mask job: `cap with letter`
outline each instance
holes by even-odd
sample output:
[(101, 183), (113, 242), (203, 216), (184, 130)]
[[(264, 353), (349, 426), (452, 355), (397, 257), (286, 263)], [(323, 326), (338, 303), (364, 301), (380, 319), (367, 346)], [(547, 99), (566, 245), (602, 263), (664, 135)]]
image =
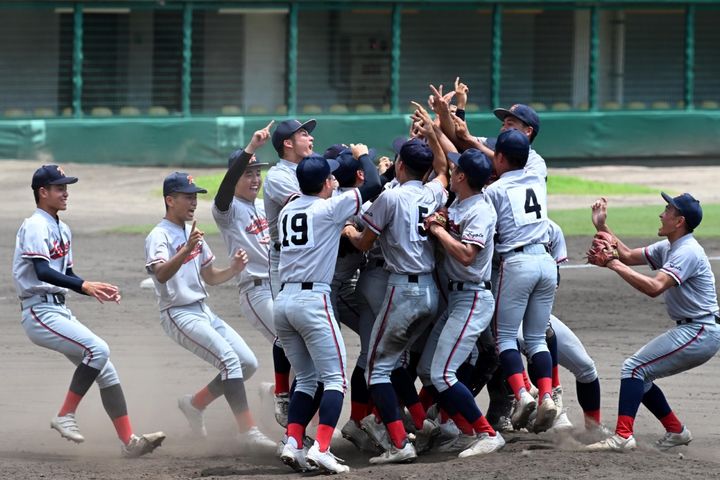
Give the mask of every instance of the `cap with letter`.
[(661, 195), (666, 202), (673, 207), (676, 208), (685, 219), (686, 225), (690, 231), (694, 230), (702, 221), (703, 213), (700, 202), (689, 193), (684, 193), (676, 197), (672, 197), (665, 192), (661, 192)]
[[(254, 167), (265, 167), (270, 165), (266, 162), (260, 162), (257, 157), (257, 154), (253, 154), (248, 163), (247, 168)], [(232, 153), (228, 159), (228, 168), (230, 168), (236, 160), (240, 158), (244, 152), (244, 149), (238, 149)]]
[(272, 134), (272, 145), (279, 154), (283, 151), (283, 142), (299, 130), (303, 129), (310, 133), (313, 131), (316, 126), (316, 120), (312, 119), (302, 123), (296, 119), (290, 119), (279, 123)]
[(167, 196), (173, 193), (207, 193), (206, 189), (199, 187), (195, 185), (193, 177), (187, 173), (183, 172), (173, 172), (164, 179), (163, 186), (163, 195)]
[(73, 184), (79, 181), (77, 177), (66, 176), (62, 168), (57, 165), (52, 164), (48, 165), (43, 165), (34, 172), (32, 179), (31, 188), (34, 190), (44, 186), (53, 185)]
[(499, 108), (494, 110), (493, 112), (498, 119), (502, 121), (508, 116), (512, 116), (518, 119), (533, 129), (532, 138), (533, 138), (540, 132), (540, 122), (539, 117), (535, 110), (527, 105), (523, 104), (514, 104), (508, 109)]

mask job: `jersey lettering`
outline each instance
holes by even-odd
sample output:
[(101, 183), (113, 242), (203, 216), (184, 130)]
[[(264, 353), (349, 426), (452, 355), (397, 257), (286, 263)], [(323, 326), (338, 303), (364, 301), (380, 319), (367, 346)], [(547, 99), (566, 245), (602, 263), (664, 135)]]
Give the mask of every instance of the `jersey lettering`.
[(290, 215), (286, 214), (281, 217), (281, 243), (284, 248), (292, 247), (309, 248), (314, 245), (311, 224), (312, 217), (305, 212)]
[(541, 206), (538, 202), (537, 198), (533, 189), (528, 187), (526, 190), (525, 213), (530, 213), (535, 212), (537, 220), (541, 218)]

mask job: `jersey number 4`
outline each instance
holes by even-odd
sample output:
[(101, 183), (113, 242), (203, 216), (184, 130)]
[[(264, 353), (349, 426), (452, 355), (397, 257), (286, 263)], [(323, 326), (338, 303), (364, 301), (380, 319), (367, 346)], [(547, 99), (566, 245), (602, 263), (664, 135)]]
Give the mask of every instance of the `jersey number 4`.
[[(282, 247), (289, 247), (292, 241), (292, 245), (301, 246), (308, 244), (308, 218), (306, 213), (299, 213), (292, 216), (283, 216), (282, 221), (282, 234), (283, 236)], [(288, 226), (290, 229), (292, 234), (288, 235)]]
[(524, 207), (525, 213), (529, 214), (534, 212), (537, 219), (541, 219), (541, 206), (536, 197), (534, 190), (531, 188), (526, 188), (526, 195)]

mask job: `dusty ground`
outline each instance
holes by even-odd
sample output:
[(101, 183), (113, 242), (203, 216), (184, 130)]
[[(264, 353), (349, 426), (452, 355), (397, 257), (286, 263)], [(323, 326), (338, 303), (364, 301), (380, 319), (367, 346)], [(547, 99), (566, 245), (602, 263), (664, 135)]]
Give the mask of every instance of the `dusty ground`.
[[(77, 419), (87, 440), (83, 445), (69, 444), (48, 428), (68, 386), (73, 367), (59, 354), (33, 346), (22, 331), (10, 271), (16, 229), (33, 208), (29, 182), (36, 164), (25, 162), (3, 162), (4, 206), (0, 212), (0, 252), (6, 260), (0, 284), (0, 478), (113, 479), (181, 479), (203, 477), (234, 477), (272, 478), (294, 474), (272, 457), (247, 457), (233, 447), (233, 426), (227, 405), (219, 400), (207, 410), (210, 439), (202, 443), (189, 438), (186, 423), (176, 406), (176, 397), (195, 390), (214, 376), (211, 368), (166, 338), (160, 327), (153, 292), (138, 288), (143, 278), (143, 235), (106, 235), (112, 226), (155, 223), (163, 214), (161, 200), (150, 192), (158, 189), (167, 169), (66, 165), (66, 171), (82, 180), (71, 188), (70, 208), (63, 218), (73, 227), (76, 271), (85, 278), (109, 281), (122, 287), (124, 298), (120, 305), (105, 305), (74, 295), (69, 302), (76, 316), (107, 340), (122, 380), (134, 426), (139, 431), (164, 430), (169, 436), (163, 447), (150, 456), (132, 461), (119, 459), (119, 445), (102, 408), (97, 390), (93, 388), (81, 405)], [(659, 382), (671, 403), (696, 437), (691, 445), (669, 454), (658, 453), (648, 445), (663, 433), (659, 423), (642, 408), (636, 424), (641, 448), (632, 454), (593, 454), (580, 451), (582, 429), (563, 439), (546, 435), (510, 435), (508, 446), (499, 454), (462, 461), (450, 455), (432, 454), (411, 465), (373, 468), (342, 439), (335, 442), (332, 450), (353, 468), (348, 478), (398, 479), (415, 478), (619, 478), (702, 478), (719, 476), (720, 464), (716, 453), (720, 447), (720, 392), (710, 379), (720, 377), (720, 362), (715, 360), (690, 372)], [(617, 277), (595, 268), (565, 268), (555, 312), (575, 330), (598, 365), (603, 391), (603, 419), (614, 425), (619, 369), (624, 358), (669, 326), (661, 300), (647, 299), (625, 286)], [(676, 191), (690, 190), (707, 203), (717, 203), (720, 168), (665, 169), (592, 167), (561, 172), (597, 179), (643, 183)], [(261, 368), (248, 385), (250, 403), (262, 428), (277, 439), (282, 433), (272, 420), (268, 404), (261, 402), (257, 391), (261, 381), (272, 379), (270, 350), (265, 340), (238, 316), (236, 291), (230, 285), (213, 288), (209, 302), (216, 312), (238, 328), (261, 360)], [(572, 421), (582, 423), (572, 377), (564, 370), (565, 401)], [(589, 239), (569, 238), (571, 265), (579, 265)], [(587, 206), (591, 199), (550, 198), (552, 208)], [(359, 346), (356, 336), (345, 331), (349, 359), (354, 357)], [(612, 204), (628, 204), (631, 200), (660, 205), (656, 196), (639, 199), (612, 198)], [(720, 239), (703, 241), (709, 256), (720, 255)], [(213, 236), (208, 239), (215, 252), (224, 251), (220, 237)], [(198, 209), (200, 220), (210, 221), (209, 203)], [(484, 409), (488, 399), (482, 393), (478, 400)], [(194, 176), (208, 172), (193, 169)]]

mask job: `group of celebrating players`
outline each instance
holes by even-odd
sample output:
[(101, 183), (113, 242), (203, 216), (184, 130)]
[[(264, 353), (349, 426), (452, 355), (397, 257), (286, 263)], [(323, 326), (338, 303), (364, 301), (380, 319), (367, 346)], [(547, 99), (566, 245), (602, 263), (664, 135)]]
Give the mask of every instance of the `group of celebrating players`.
[[(240, 446), (251, 451), (276, 450), (283, 462), (298, 471), (348, 472), (349, 468), (329, 450), (349, 387), (351, 416), (340, 432), (359, 449), (371, 453), (370, 464), (409, 462), (431, 448), (465, 457), (494, 453), (505, 445), (502, 432), (522, 430), (538, 433), (573, 429), (563, 406), (558, 364), (575, 375), (578, 402), (584, 413), (585, 427), (602, 439), (589, 450), (628, 450), (636, 447), (632, 425), (641, 401), (664, 423), (666, 434), (656, 445), (664, 449), (688, 444), (693, 436), (674, 414), (654, 380), (704, 363), (720, 349), (717, 299), (708, 259), (691, 234), (703, 218), (699, 202), (687, 193), (674, 198), (663, 194), (668, 206), (661, 216), (663, 241), (643, 249), (629, 249), (607, 227), (607, 202), (602, 198), (592, 205), (592, 220), (598, 232), (588, 256), (591, 263), (614, 270), (633, 287), (653, 297), (667, 291), (668, 313), (678, 325), (634, 354), (623, 366), (617, 429), (612, 433), (600, 423), (600, 385), (595, 365), (578, 338), (552, 311), (561, 263), (568, 260), (562, 230), (548, 218), (545, 160), (531, 147), (541, 127), (535, 110), (523, 104), (493, 111), (502, 124), (496, 139), (471, 136), (464, 118), (468, 87), (458, 80), (449, 95), (432, 86), (428, 110), (416, 103), (409, 137), (394, 142), (395, 159), (376, 159), (365, 144), (334, 144), (321, 155), (313, 152), (316, 121), (284, 120), (270, 133), (273, 122), (255, 133), (246, 148), (233, 153), (211, 209), (226, 246), (231, 265), (221, 270), (195, 221), (198, 193), (206, 193), (187, 173), (173, 172), (163, 183), (166, 217), (146, 236), (146, 266), (157, 292), (162, 328), (170, 338), (220, 371), (207, 385), (177, 401), (196, 436), (207, 436), (202, 412), (215, 399), (224, 395), (236, 420)], [(13, 268), (26, 333), (35, 344), (62, 352), (77, 365), (66, 400), (50, 425), (68, 440), (83, 442), (74, 411), (94, 381), (128, 456), (147, 454), (163, 442), (164, 433), (133, 435), (119, 381), (103, 341), (74, 318), (64, 301), (69, 289), (104, 301), (120, 301), (117, 286), (83, 280), (73, 272), (70, 229), (57, 217), (67, 206), (67, 185), (77, 181), (55, 165), (37, 169), (32, 184), (38, 209), (19, 230)], [(245, 384), (259, 366), (255, 355), (235, 329), (213, 313), (207, 303), (207, 285), (216, 285), (236, 278), (242, 315), (273, 344), (275, 419), (287, 430), (279, 445), (258, 429), (248, 408)], [(352, 329), (360, 338), (360, 353), (350, 373), (341, 326)], [(279, 158), (265, 176), (261, 201), (262, 167), (254, 153), (270, 140)], [(490, 399), (487, 417), (479, 410), (475, 397), (486, 386)], [(627, 266), (647, 264), (661, 273), (648, 278)], [(315, 415), (318, 423), (314, 440), (305, 431)]]

